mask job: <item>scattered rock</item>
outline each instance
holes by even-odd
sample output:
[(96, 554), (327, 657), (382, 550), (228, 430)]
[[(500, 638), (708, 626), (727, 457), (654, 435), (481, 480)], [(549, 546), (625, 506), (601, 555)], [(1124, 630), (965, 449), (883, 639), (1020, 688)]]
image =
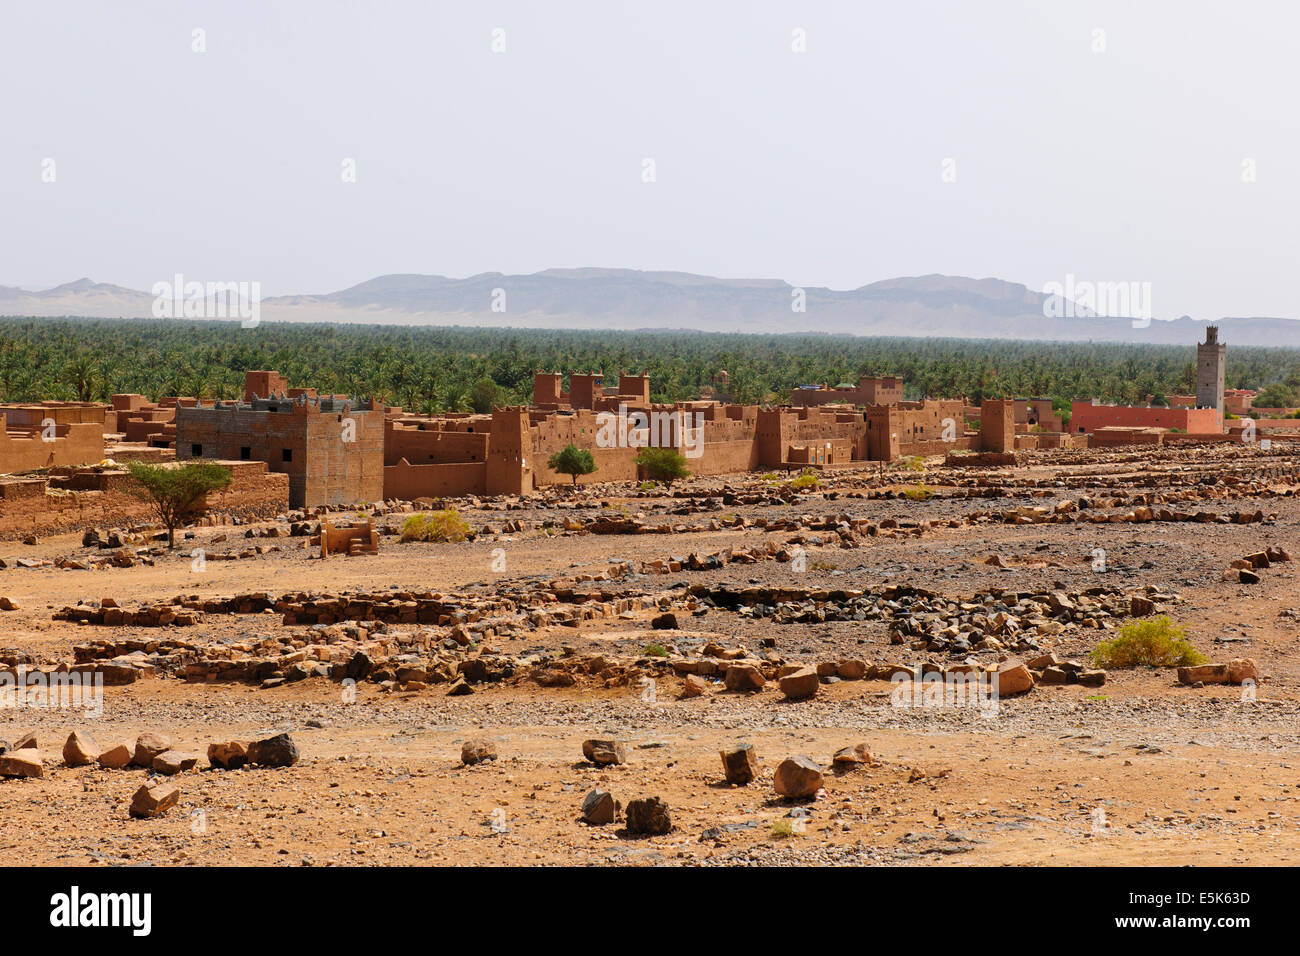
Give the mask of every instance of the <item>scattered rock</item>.
[(779, 679), (779, 687), (786, 697), (792, 700), (806, 699), (816, 694), (820, 682), (817, 672), (810, 667), (803, 667)]
[(583, 755), (589, 761), (598, 765), (617, 765), (626, 763), (626, 748), (624, 742), (610, 739), (587, 739), (582, 746)]
[(77, 767), (89, 765), (95, 763), (98, 755), (101, 751), (93, 737), (85, 731), (74, 731), (68, 738), (63, 748), (62, 754), (66, 765), (70, 767)]
[(731, 784), (742, 785), (749, 783), (758, 775), (758, 759), (752, 744), (744, 743), (736, 746), (730, 750), (720, 752), (726, 781)]
[(597, 788), (588, 793), (582, 803), (582, 819), (586, 824), (599, 826), (614, 822), (617, 815), (618, 805), (610, 793)]
[(494, 744), (486, 739), (476, 738), (464, 742), (461, 751), (461, 760), (464, 765), (472, 765), (484, 761), (497, 759), (497, 754)]
[(869, 765), (873, 764), (873, 755), (869, 746), (865, 743), (859, 743), (851, 747), (845, 747), (837, 751), (833, 757), (833, 764), (840, 766), (852, 766), (862, 764)]
[(248, 763), (247, 750), (243, 743), (234, 741), (216, 742), (209, 745), (207, 755), (210, 764), (214, 767), (224, 769), (234, 770), (244, 766)]
[(1033, 688), (1034, 684), (1034, 678), (1028, 667), (1020, 661), (1012, 659), (1004, 662), (999, 666), (996, 675), (997, 693), (999, 698), (1006, 697), (1025, 692)]
[(168, 750), (154, 757), (152, 768), (155, 772), (170, 776), (179, 773), (193, 769), (197, 764), (199, 755), (175, 750)]
[(39, 778), (43, 776), (43, 764), (41, 755), (39, 751), (31, 748), (13, 749), (0, 755), (0, 776), (15, 778)]
[(742, 664), (732, 664), (727, 667), (724, 680), (727, 689), (733, 691), (749, 692), (760, 691), (767, 682), (758, 667), (752, 664), (744, 663)]
[(146, 783), (139, 788), (134, 795), (129, 810), (130, 816), (137, 818), (150, 818), (159, 816), (178, 804), (180, 791), (174, 784), (162, 782), (152, 784)]
[(105, 769), (123, 769), (129, 766), (132, 762), (134, 751), (130, 744), (124, 741), (113, 745), (101, 753), (97, 759), (98, 765)]
[(247, 745), (246, 752), (248, 762), (254, 765), (270, 767), (287, 767), (299, 762), (299, 751), (288, 733), (283, 733), (259, 741), (251, 742)]
[(160, 754), (172, 749), (172, 742), (166, 737), (160, 734), (152, 733), (144, 733), (137, 738), (131, 763), (136, 766), (152, 769), (153, 759)]
[(786, 759), (777, 767), (774, 783), (777, 793), (790, 798), (806, 798), (814, 796), (824, 785), (824, 779), (821, 768), (812, 758), (805, 755), (797, 755)]
[(705, 694), (707, 685), (703, 678), (693, 674), (685, 676), (681, 697), (683, 699), (689, 699), (701, 696)]
[(644, 835), (666, 835), (672, 828), (671, 820), (667, 805), (657, 797), (651, 797), (631, 801), (626, 808), (627, 829), (629, 833)]

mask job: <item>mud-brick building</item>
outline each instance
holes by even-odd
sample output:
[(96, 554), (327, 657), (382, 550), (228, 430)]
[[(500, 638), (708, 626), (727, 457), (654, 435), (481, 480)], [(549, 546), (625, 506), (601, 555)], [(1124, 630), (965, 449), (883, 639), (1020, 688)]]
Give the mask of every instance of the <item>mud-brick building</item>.
[[(197, 459), (265, 461), (270, 471), (289, 475), (289, 506), (294, 508), (374, 502), (384, 499), (384, 409), (374, 400), (362, 404), (350, 399), (310, 394), (308, 390), (294, 389), (292, 398), (284, 392), (275, 397), (260, 397), (254, 388), (249, 402), (231, 402), (176, 408), (176, 459)], [(249, 388), (253, 388), (253, 377), (267, 374), (249, 372)]]
[(903, 380), (898, 377), (879, 377), (861, 376), (857, 386), (842, 385), (831, 387), (821, 384), (814, 386), (800, 386), (791, 390), (791, 404), (797, 406), (816, 406), (828, 404), (867, 405), (884, 405), (904, 402)]
[(94, 463), (104, 458), (105, 405), (94, 403), (52, 402), (0, 405), (0, 474), (4, 474), (67, 465)]

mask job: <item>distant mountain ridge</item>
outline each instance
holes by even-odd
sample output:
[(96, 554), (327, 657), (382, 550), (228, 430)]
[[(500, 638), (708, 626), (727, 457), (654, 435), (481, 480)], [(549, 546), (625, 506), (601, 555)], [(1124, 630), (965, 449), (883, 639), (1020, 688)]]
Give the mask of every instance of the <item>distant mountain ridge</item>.
[[(1287, 318), (1244, 318), (1155, 320), (1137, 329), (1130, 318), (1102, 317), (1080, 310), (1080, 317), (1047, 317), (1044, 313), (1045, 294), (1005, 280), (933, 275), (888, 279), (843, 292), (822, 287), (797, 288), (780, 279), (727, 279), (681, 272), (598, 268), (550, 269), (522, 276), (491, 272), (462, 278), (415, 274), (383, 275), (333, 293), (279, 296), (261, 300), (262, 321), (339, 322), (410, 325), (453, 325), (596, 330), (631, 329), (686, 329), (717, 332), (828, 333), (881, 336), (1183, 344), (1199, 340), (1205, 325), (1220, 324), (1224, 341), (1236, 345), (1300, 346), (1300, 323)], [(115, 317), (152, 318), (153, 294), (84, 278), (39, 292), (0, 286), (0, 315)], [(792, 308), (802, 296), (803, 312)]]

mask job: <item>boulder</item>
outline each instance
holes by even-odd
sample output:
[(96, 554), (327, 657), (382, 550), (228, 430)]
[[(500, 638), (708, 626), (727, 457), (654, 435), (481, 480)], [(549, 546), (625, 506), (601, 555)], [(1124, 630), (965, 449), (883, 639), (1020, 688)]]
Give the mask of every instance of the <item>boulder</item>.
[(38, 740), (35, 732), (22, 735), (14, 744), (12, 750), (31, 749), (39, 749)]
[(737, 745), (730, 750), (720, 751), (726, 781), (731, 784), (742, 785), (749, 783), (758, 775), (758, 761), (756, 753), (752, 745), (746, 743)]
[(630, 801), (626, 809), (626, 824), (629, 833), (647, 835), (664, 835), (672, 829), (671, 819), (667, 806), (657, 796)]
[(159, 816), (178, 804), (180, 791), (174, 784), (162, 782), (152, 784), (146, 783), (135, 792), (129, 810), (130, 816), (137, 818), (150, 818)]
[(123, 741), (113, 745), (100, 753), (97, 762), (100, 767), (106, 769), (124, 769), (131, 764), (134, 750), (128, 742)]
[(68, 738), (64, 745), (62, 753), (66, 765), (70, 767), (86, 766), (95, 763), (101, 750), (91, 735), (83, 731), (74, 731)]
[(1228, 661), (1228, 682), (1237, 686), (1248, 680), (1258, 683), (1260, 678), (1260, 674), (1257, 662), (1250, 658), (1239, 658)]
[(754, 664), (741, 663), (728, 666), (725, 673), (724, 682), (727, 690), (747, 692), (760, 691), (766, 682), (760, 670)]
[(1034, 678), (1028, 667), (1019, 660), (1011, 659), (1000, 664), (996, 673), (996, 685), (999, 698), (1010, 696), (1028, 691), (1034, 686)]
[(152, 764), (152, 768), (155, 772), (170, 776), (179, 773), (193, 769), (198, 763), (198, 754), (179, 751), (174, 749), (163, 752), (155, 757)]
[(604, 825), (614, 822), (616, 818), (618, 805), (610, 793), (597, 788), (588, 793), (583, 801), (581, 810), (583, 823), (597, 826)]
[(588, 739), (582, 743), (582, 751), (585, 759), (598, 765), (617, 765), (626, 763), (626, 747), (623, 741), (608, 739)]
[(39, 778), (43, 776), (43, 764), (41, 755), (39, 751), (31, 748), (23, 748), (9, 751), (0, 755), (0, 777), (21, 778)]
[(247, 751), (243, 743), (234, 741), (216, 742), (209, 745), (207, 755), (210, 765), (216, 768), (235, 770), (248, 764)]
[(472, 765), (484, 761), (498, 759), (494, 744), (486, 739), (476, 738), (464, 742), (461, 751), (461, 760), (464, 765)]
[(833, 764), (840, 767), (850, 767), (862, 764), (869, 765), (873, 764), (873, 755), (869, 746), (865, 743), (859, 743), (851, 747), (845, 747), (837, 751), (833, 756)]
[(298, 762), (300, 753), (288, 733), (282, 733), (272, 737), (249, 743), (246, 749), (247, 761), (253, 765), (271, 767), (288, 767)]
[(704, 695), (706, 691), (706, 684), (703, 678), (693, 674), (689, 674), (684, 680), (681, 696), (682, 699), (690, 699)]
[(151, 768), (154, 758), (160, 754), (172, 749), (172, 742), (166, 737), (160, 734), (146, 732), (137, 738), (131, 763), (135, 766)]
[(824, 785), (824, 778), (820, 766), (807, 755), (796, 755), (781, 762), (776, 771), (774, 785), (778, 794), (790, 798), (806, 798), (814, 796)]
[(844, 660), (837, 663), (836, 674), (843, 680), (861, 680), (866, 679), (872, 674), (873, 668), (865, 662), (860, 660)]
[(667, 612), (657, 616), (652, 619), (651, 624), (652, 628), (658, 630), (660, 629), (669, 630), (678, 628), (678, 622), (676, 616), (671, 612)]
[(779, 687), (786, 697), (792, 700), (806, 699), (815, 695), (820, 684), (820, 680), (816, 671), (809, 667), (802, 667), (783, 677), (779, 678)]
[(1133, 596), (1130, 600), (1130, 615), (1134, 617), (1141, 617), (1148, 616), (1154, 613), (1156, 608), (1155, 602), (1148, 598), (1140, 596)]

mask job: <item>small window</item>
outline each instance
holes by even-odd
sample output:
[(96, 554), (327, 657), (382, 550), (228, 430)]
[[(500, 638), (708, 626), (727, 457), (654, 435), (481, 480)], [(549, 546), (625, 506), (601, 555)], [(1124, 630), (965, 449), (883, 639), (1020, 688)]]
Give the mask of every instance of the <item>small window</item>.
[(282, 462), (292, 462), (292, 450), (288, 448), (284, 448), (282, 451)]
[(202, 457), (203, 453), (202, 444), (191, 444), (191, 457)]
[(251, 448), (247, 446), (242, 446), (240, 450), (240, 456), (241, 460), (251, 460)]

